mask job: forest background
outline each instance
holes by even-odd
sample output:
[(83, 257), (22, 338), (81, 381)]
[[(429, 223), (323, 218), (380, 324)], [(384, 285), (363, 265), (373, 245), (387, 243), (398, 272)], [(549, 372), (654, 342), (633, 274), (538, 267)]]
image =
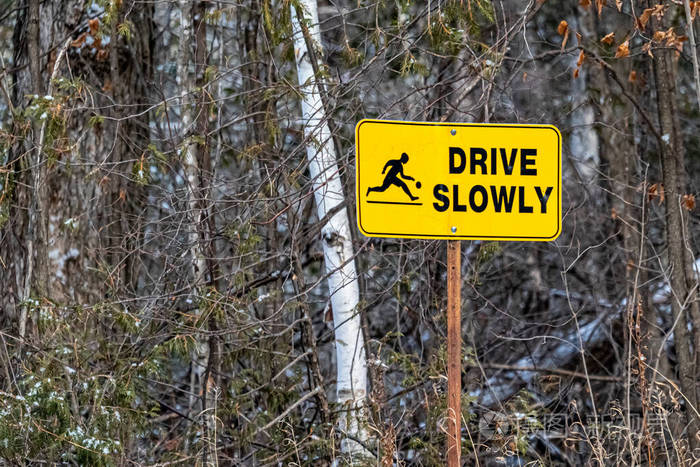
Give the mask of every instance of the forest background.
[(354, 126), (362, 118), (432, 121), (538, 123), (555, 124), (563, 134), (563, 230), (556, 242), (462, 242), (463, 460), (466, 465), (691, 465), (700, 459), (700, 304), (698, 296), (700, 95), (696, 34), (700, 2), (686, 1), (355, 0), (144, 1), (140, 0), (0, 0), (0, 464), (143, 465), (443, 465), (446, 418), (445, 318), (446, 296), (445, 242), (365, 238), (355, 229)]

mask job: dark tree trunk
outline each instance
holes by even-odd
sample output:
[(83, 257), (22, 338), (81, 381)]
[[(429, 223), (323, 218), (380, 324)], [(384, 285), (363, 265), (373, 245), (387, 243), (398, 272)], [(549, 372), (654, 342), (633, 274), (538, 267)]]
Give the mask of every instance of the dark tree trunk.
[(681, 207), (681, 197), (685, 192), (684, 148), (678, 120), (678, 111), (676, 103), (676, 61), (674, 57), (675, 51), (663, 47), (654, 51), (654, 72), (657, 97), (658, 115), (662, 137), (661, 152), (666, 214), (667, 270), (672, 291), (671, 302), (673, 317), (676, 324), (673, 330), (678, 362), (678, 375), (686, 406), (686, 428), (691, 449), (700, 448), (700, 442), (696, 435), (700, 430), (700, 420), (692, 408), (698, 409), (697, 386), (698, 374), (694, 357), (691, 348), (698, 352), (700, 330), (696, 327), (700, 323), (696, 320), (694, 329), (690, 332), (688, 325), (697, 314), (697, 290), (689, 288), (692, 278), (687, 276), (689, 258), (686, 252), (686, 243), (688, 239), (687, 216)]

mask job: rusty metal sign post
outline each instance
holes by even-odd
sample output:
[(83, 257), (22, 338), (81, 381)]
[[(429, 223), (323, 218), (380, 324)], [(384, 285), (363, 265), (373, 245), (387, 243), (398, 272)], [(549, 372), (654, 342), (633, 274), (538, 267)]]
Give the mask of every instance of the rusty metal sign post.
[(448, 391), (448, 412), (447, 455), (449, 467), (456, 467), (461, 466), (461, 359), (461, 240), (449, 240), (447, 247), (447, 343)]

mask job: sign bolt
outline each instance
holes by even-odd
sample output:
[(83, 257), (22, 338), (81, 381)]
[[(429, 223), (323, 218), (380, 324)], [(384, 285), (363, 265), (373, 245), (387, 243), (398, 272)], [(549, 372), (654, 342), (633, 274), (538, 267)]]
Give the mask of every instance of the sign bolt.
[(453, 128), (450, 132), (452, 136), (456, 135), (456, 130), (454, 129)]
[(451, 232), (454, 233), (456, 233), (457, 229), (457, 227), (456, 226), (452, 226), (451, 228)]

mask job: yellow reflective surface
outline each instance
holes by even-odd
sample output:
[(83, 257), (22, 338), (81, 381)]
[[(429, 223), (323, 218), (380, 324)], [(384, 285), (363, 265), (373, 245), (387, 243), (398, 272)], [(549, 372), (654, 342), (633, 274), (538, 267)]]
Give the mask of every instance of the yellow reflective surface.
[(374, 120), (361, 120), (356, 127), (356, 187), (357, 215), (360, 232), (369, 237), (550, 241), (555, 239), (561, 232), (561, 136), (556, 127), (549, 125), (437, 123)]

